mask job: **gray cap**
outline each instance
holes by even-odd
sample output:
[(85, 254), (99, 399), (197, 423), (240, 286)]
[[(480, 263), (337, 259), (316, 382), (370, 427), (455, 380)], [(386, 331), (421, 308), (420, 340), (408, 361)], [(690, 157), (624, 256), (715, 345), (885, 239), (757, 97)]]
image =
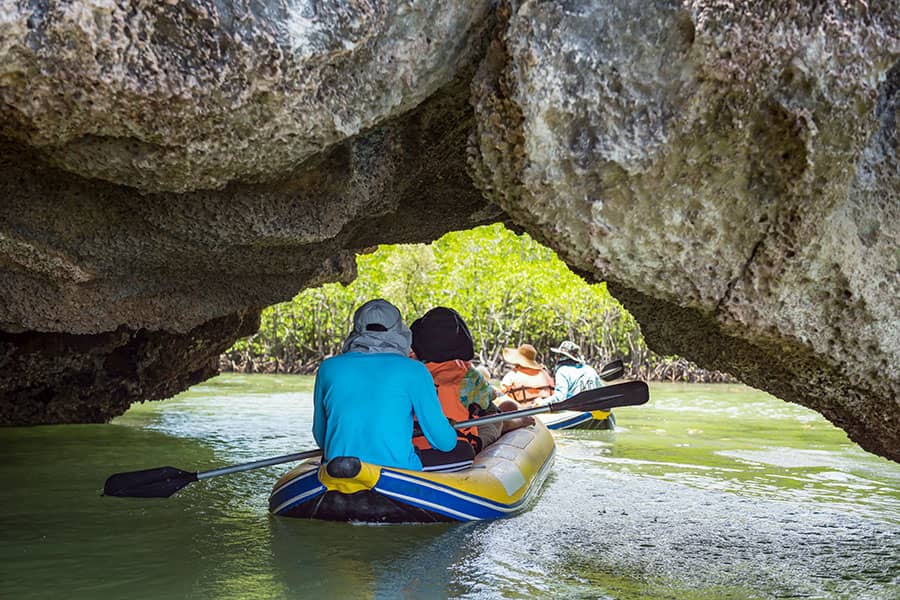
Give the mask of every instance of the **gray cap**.
[(358, 308), (354, 315), (354, 329), (345, 342), (343, 352), (392, 353), (400, 354), (405, 356), (409, 354), (412, 337), (410, 330), (402, 321), (402, 315), (396, 307), (384, 299), (375, 299), (367, 302)]

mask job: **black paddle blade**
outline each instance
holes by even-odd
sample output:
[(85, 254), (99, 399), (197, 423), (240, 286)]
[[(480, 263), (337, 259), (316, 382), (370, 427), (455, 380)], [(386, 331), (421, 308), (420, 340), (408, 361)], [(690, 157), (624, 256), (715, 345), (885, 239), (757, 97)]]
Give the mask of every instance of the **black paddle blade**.
[(197, 473), (188, 472), (172, 467), (161, 467), (152, 469), (123, 473), (113, 474), (105, 481), (103, 496), (154, 498), (164, 498), (169, 497), (190, 483), (197, 480)]
[(617, 359), (610, 362), (603, 366), (602, 370), (599, 374), (599, 377), (604, 381), (612, 381), (621, 377), (624, 373), (624, 365), (622, 359)]
[(584, 411), (607, 410), (618, 407), (642, 405), (649, 401), (649, 389), (646, 383), (642, 381), (632, 381), (584, 391), (562, 402), (551, 404), (551, 412), (566, 411)]

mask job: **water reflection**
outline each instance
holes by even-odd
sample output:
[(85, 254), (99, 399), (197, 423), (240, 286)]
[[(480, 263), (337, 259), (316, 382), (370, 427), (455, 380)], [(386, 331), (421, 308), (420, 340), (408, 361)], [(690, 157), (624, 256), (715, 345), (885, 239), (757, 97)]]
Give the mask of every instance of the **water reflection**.
[[(550, 591), (536, 587), (535, 593), (551, 592), (563, 596), (587, 596), (598, 590), (617, 598), (824, 597), (856, 597), (891, 598), (900, 568), (900, 539), (895, 526), (863, 520), (819, 506), (765, 501), (675, 484), (664, 484), (623, 473), (590, 471), (581, 462), (559, 457), (556, 475), (535, 509), (514, 520), (490, 523), (474, 573), (502, 570), (505, 583), (522, 580), (550, 584)], [(478, 591), (485, 597), (503, 597), (508, 588)]]

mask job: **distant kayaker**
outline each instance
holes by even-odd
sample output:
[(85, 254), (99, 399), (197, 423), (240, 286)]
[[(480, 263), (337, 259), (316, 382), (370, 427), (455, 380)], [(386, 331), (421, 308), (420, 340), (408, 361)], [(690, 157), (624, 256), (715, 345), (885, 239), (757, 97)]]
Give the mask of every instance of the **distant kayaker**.
[(362, 461), (390, 467), (421, 470), (423, 465), (411, 441), (414, 416), (429, 443), (439, 450), (450, 451), (457, 445), (457, 434), (442, 412), (431, 375), (422, 363), (409, 358), (411, 347), (411, 332), (404, 324), (398, 309), (385, 300), (375, 299), (364, 304), (355, 311), (353, 330), (345, 342), (342, 354), (323, 361), (315, 378), (313, 433), (327, 460), (342, 456), (353, 456)]
[[(424, 362), (433, 377), (445, 416), (457, 422), (503, 411), (515, 410), (519, 408), (517, 403), (510, 401), (498, 406), (493, 403), (499, 394), (471, 361), (474, 357), (474, 346), (472, 337), (462, 317), (455, 310), (444, 307), (435, 307), (411, 324), (411, 330), (413, 335), (412, 346), (416, 358)], [(459, 431), (460, 442), (471, 447), (473, 454), (496, 441), (504, 432), (534, 423), (533, 418), (527, 417), (469, 428)], [(447, 457), (432, 449), (425, 440), (418, 438), (413, 441), (420, 450), (420, 455), (427, 464), (426, 456), (437, 463), (441, 461), (453, 463), (452, 457)], [(454, 452), (461, 456), (466, 454), (465, 448), (458, 447)]]
[(541, 399), (551, 396), (554, 390), (554, 380), (542, 365), (537, 362), (537, 350), (530, 344), (523, 344), (516, 348), (505, 348), (502, 353), (503, 359), (514, 367), (501, 379), (501, 391), (517, 402), (529, 404)]
[(564, 340), (558, 348), (551, 348), (551, 352), (559, 354), (560, 358), (556, 366), (554, 375), (555, 383), (555, 392), (549, 397), (541, 400), (540, 403), (550, 403), (563, 401), (581, 392), (601, 387), (603, 383), (595, 369), (586, 363), (582, 356), (580, 346), (569, 340)]

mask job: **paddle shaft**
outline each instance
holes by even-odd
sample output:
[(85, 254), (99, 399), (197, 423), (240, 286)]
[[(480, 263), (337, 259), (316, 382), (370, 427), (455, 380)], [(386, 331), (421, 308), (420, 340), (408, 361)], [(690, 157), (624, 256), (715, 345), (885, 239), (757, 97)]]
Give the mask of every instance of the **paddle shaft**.
[[(223, 467), (196, 473), (197, 480), (201, 480), (265, 467), (309, 458), (323, 454), (321, 449), (317, 449), (245, 463)], [(559, 406), (569, 402), (565, 401), (560, 403), (538, 406), (517, 411), (503, 412), (466, 421), (455, 423), (453, 428), (460, 429), (475, 425), (482, 425), (559, 410), (566, 410), (565, 406)], [(609, 402), (623, 396), (623, 394), (608, 395), (598, 402)]]
[[(251, 462), (233, 465), (196, 473), (197, 480), (201, 480), (265, 467), (314, 457), (323, 454), (321, 449), (312, 450), (269, 458)], [(513, 412), (507, 412), (455, 424), (454, 427), (458, 429), (477, 424), (484, 424), (551, 411), (552, 404)]]
[[(170, 467), (163, 467), (141, 471), (114, 474), (108, 478), (104, 486), (104, 495), (132, 497), (168, 497), (192, 482), (308, 458), (321, 455), (323, 450), (315, 449), (199, 472), (190, 472)], [(506, 412), (453, 424), (457, 428), (461, 428), (501, 421), (548, 412), (568, 410), (603, 410), (620, 406), (638, 405), (646, 402), (649, 398), (646, 384), (642, 382), (629, 382), (583, 392), (561, 402), (516, 411)]]
[(196, 473), (197, 480), (201, 480), (255, 469), (314, 457), (323, 454), (321, 449), (307, 451), (274, 457), (251, 462), (228, 466)]
[[(569, 410), (576, 410), (558, 406), (559, 403), (539, 406), (515, 411), (503, 412), (465, 421), (454, 423), (454, 428), (459, 429), (467, 427), (483, 425), (521, 417), (525, 417), (543, 413), (564, 411)], [(622, 396), (618, 396), (605, 398), (604, 400), (609, 400)], [(591, 410), (603, 410), (602, 406), (601, 408)]]
[[(251, 462), (233, 465), (196, 473), (197, 481), (225, 475), (242, 472), (274, 465), (311, 458), (322, 454), (321, 448), (297, 453), (289, 454)], [(550, 404), (516, 411), (505, 412), (466, 421), (455, 423), (453, 428), (460, 429), (474, 425), (482, 425), (554, 411), (555, 404)]]

